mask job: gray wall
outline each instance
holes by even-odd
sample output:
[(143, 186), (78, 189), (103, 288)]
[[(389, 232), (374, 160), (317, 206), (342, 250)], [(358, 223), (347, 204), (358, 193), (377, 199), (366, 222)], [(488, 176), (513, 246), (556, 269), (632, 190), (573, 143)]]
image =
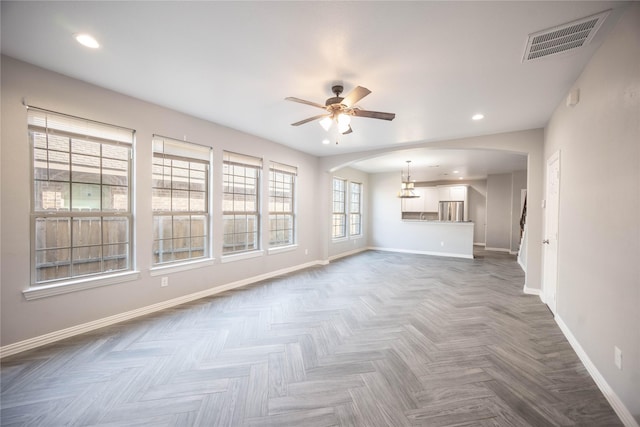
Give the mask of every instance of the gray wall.
[(487, 180), (475, 180), (468, 182), (469, 219), (474, 222), (474, 244), (484, 245), (486, 242), (486, 205), (487, 201), (486, 197), (487, 191)]
[(516, 254), (520, 243), (520, 208), (521, 190), (527, 189), (527, 171), (516, 171), (512, 173), (489, 175), (487, 179), (486, 200), (486, 247), (490, 249), (508, 251)]
[[(640, 119), (640, 4), (636, 3), (630, 7), (593, 57), (573, 87), (580, 90), (580, 101), (575, 107), (568, 107), (563, 103), (558, 106), (547, 127), (545, 137), (545, 159), (560, 149), (561, 154), (559, 224), (557, 315), (568, 328), (602, 376), (636, 419), (640, 423), (640, 261)], [(614, 364), (614, 345), (623, 351), (623, 370), (618, 370)]]
[(520, 244), (521, 234), (520, 229), (521, 207), (521, 196), (522, 190), (526, 190), (527, 186), (527, 176), (526, 171), (517, 171), (512, 174), (512, 205), (511, 210), (512, 214), (511, 221), (511, 240), (510, 247), (512, 254), (518, 251)]
[[(10, 58), (2, 57), (1, 236), (1, 342), (2, 346), (81, 324), (267, 273), (326, 259), (321, 249), (327, 232), (319, 227), (319, 217), (324, 213), (317, 207), (317, 190), (322, 184), (317, 158), (266, 140), (185, 115), (20, 62)], [(140, 271), (140, 280), (28, 301), (21, 292), (30, 286), (30, 257), (29, 230), (31, 158), (27, 133), (26, 110), (22, 103), (24, 97), (30, 105), (136, 129), (135, 166), (135, 251), (136, 269)], [(214, 150), (214, 185), (212, 189), (213, 209), (214, 265), (170, 274), (170, 286), (160, 288), (160, 277), (150, 277), (152, 228), (150, 188), (151, 184), (151, 137), (155, 133), (212, 146)], [(227, 150), (262, 157), (266, 166), (272, 160), (299, 167), (297, 208), (298, 248), (289, 252), (265, 255), (256, 258), (224, 263), (220, 263), (222, 231), (221, 204), (222, 150)], [(263, 198), (263, 212), (267, 211), (267, 198)], [(263, 242), (269, 238), (263, 226)]]
[(493, 249), (510, 250), (511, 243), (512, 193), (512, 173), (505, 174), (489, 175), (487, 179), (486, 239), (486, 248)]

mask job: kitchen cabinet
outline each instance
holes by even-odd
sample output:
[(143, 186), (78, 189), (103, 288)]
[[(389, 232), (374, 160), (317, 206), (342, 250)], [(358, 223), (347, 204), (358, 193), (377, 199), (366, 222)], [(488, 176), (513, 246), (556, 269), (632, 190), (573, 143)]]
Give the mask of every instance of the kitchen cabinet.
[(423, 188), (419, 187), (414, 187), (414, 194), (421, 197), (415, 198), (405, 198), (401, 200), (402, 208), (402, 212), (423, 212), (424, 202), (424, 193)]
[(438, 192), (439, 201), (464, 201), (464, 221), (468, 220), (468, 187), (465, 185), (450, 185), (446, 186), (437, 186)]
[(421, 196), (417, 198), (402, 199), (402, 212), (438, 212), (438, 202), (439, 204), (438, 189), (435, 187), (414, 187), (414, 194)]
[(437, 187), (424, 187), (425, 194), (424, 197), (424, 212), (438, 212), (439, 198), (438, 191)]
[(450, 187), (450, 194), (451, 200), (456, 201), (466, 201), (467, 197), (467, 187), (465, 186), (453, 186), (455, 187)]
[(461, 186), (437, 186), (438, 192), (439, 201), (466, 201), (467, 195), (467, 186), (459, 185)]
[(437, 213), (439, 209), (439, 201), (464, 201), (464, 219), (467, 220), (468, 216), (467, 189), (467, 185), (448, 185), (446, 186), (418, 187), (414, 187), (414, 194), (421, 196), (417, 198), (401, 199), (401, 206), (402, 212), (423, 213)]

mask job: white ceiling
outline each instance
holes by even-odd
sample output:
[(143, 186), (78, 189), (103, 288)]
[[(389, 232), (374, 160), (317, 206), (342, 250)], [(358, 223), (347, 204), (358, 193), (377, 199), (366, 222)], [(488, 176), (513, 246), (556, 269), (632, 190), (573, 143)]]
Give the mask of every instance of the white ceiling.
[(454, 150), (419, 148), (418, 149), (398, 150), (382, 156), (356, 162), (350, 166), (369, 173), (397, 172), (399, 177), (402, 171), (406, 177), (407, 171), (407, 160), (411, 160), (410, 167), (411, 181), (430, 181), (471, 180), (485, 178), (490, 174), (508, 173), (527, 169), (527, 156), (503, 151), (458, 149)]
[[(7, 55), (129, 95), (255, 135), (316, 155), (325, 156), (392, 146), (543, 127), (621, 13), (624, 2), (588, 1), (548, 2), (326, 2), (173, 2), (169, 1), (99, 2), (2, 2), (2, 52)], [(397, 113), (394, 122), (354, 117), (352, 135), (340, 136), (325, 132), (316, 122), (293, 128), (291, 123), (323, 112), (316, 108), (283, 100), (288, 95), (324, 104), (333, 82), (343, 82), (346, 93), (359, 84), (373, 91), (358, 104), (364, 109)], [(613, 10), (591, 44), (567, 54), (521, 63), (528, 34), (607, 10)], [(469, 154), (449, 161), (474, 171), (501, 163)], [(89, 31), (102, 45), (94, 52), (77, 44), (71, 34)], [(431, 161), (416, 150), (412, 159), (417, 165)], [(375, 173), (374, 161), (356, 166)], [(487, 118), (474, 123), (470, 117), (481, 111)], [(324, 146), (321, 141), (328, 137), (333, 143)], [(396, 169), (404, 164), (404, 155)]]

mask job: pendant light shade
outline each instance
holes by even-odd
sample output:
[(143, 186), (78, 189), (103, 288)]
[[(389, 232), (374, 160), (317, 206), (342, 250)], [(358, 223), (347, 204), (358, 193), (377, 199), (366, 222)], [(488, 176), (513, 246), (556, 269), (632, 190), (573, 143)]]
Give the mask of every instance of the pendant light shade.
[(325, 131), (329, 131), (330, 128), (332, 123), (332, 118), (329, 116), (327, 116), (319, 122)]
[(410, 178), (410, 173), (409, 166), (411, 162), (410, 160), (407, 160), (407, 176), (406, 181), (401, 170), (401, 188), (396, 197), (403, 198), (417, 198), (421, 196), (415, 194), (414, 189), (414, 182)]
[(350, 125), (351, 119), (350, 115), (342, 113), (338, 114), (334, 113), (319, 121), (320, 125), (322, 126), (325, 131), (329, 131), (334, 121), (335, 122), (338, 130), (341, 134), (346, 134), (351, 133), (351, 129)]

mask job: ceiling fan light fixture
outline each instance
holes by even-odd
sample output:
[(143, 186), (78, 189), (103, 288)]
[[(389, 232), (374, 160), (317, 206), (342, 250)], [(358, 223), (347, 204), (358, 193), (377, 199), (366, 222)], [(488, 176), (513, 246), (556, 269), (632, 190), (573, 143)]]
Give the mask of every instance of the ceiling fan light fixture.
[(343, 114), (339, 114), (336, 119), (337, 125), (338, 125), (338, 129), (340, 133), (344, 133), (348, 131), (350, 128), (350, 123), (351, 119), (349, 115)]
[(353, 130), (350, 125), (351, 116), (384, 120), (390, 121), (395, 118), (395, 113), (389, 113), (374, 111), (364, 110), (356, 106), (356, 103), (372, 92), (364, 87), (358, 86), (355, 88), (344, 98), (339, 96), (343, 90), (343, 85), (335, 85), (331, 88), (335, 96), (326, 100), (324, 105), (314, 102), (294, 97), (286, 97), (285, 100), (304, 104), (325, 110), (325, 114), (318, 115), (293, 123), (292, 126), (299, 126), (309, 122), (318, 120), (325, 131), (329, 131), (334, 120), (340, 133), (344, 135), (351, 134)]
[(337, 121), (339, 125), (343, 126), (344, 125), (349, 125), (351, 121), (351, 117), (349, 115), (345, 114), (339, 114), (337, 117)]
[(322, 126), (325, 131), (329, 131), (330, 127), (331, 129), (332, 122), (332, 118), (329, 116), (326, 117), (319, 121), (320, 125)]

